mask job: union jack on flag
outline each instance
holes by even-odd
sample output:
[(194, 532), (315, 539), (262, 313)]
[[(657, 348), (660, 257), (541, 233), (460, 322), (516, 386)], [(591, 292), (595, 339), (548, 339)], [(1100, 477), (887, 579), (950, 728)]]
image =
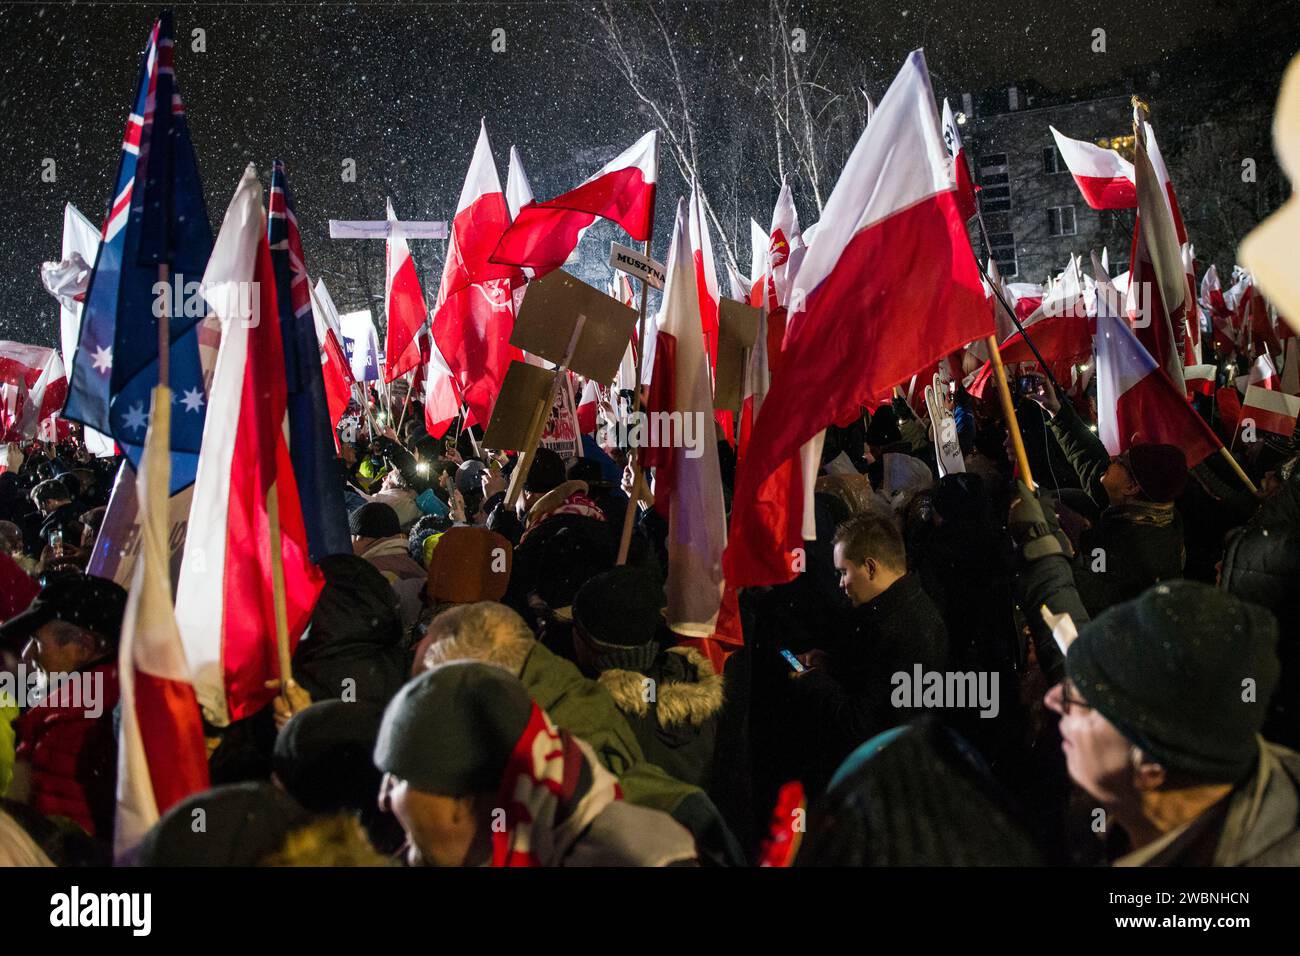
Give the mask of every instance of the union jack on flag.
[(171, 14), (165, 11), (152, 28), (142, 60), (135, 100), (126, 125), (114, 195), (104, 223), (102, 244), (86, 295), (64, 416), (112, 436), (133, 466), (138, 467), (144, 448), (152, 387), (158, 383), (158, 321), (167, 321), (170, 341), (169, 384), (179, 406), (171, 418), (171, 494), (193, 483), (203, 431), (206, 397), (199, 358), (197, 328), (206, 310), (197, 291), (212, 248), (212, 235), (186, 119), (173, 70), (173, 31)]
[(322, 372), (323, 344), (318, 338), (298, 225), (283, 162), (277, 159), (273, 164), (268, 217), (268, 243), (275, 275), (277, 303), (284, 354), (290, 453), (301, 500), (311, 560), (317, 561), (330, 554), (351, 552), (351, 539), (340, 476), (335, 460), (334, 421), (331, 416)]

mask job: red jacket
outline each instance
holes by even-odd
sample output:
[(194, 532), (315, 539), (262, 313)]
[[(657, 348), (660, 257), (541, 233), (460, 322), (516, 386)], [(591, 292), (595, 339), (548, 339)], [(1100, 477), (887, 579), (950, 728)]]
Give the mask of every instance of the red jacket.
[(88, 702), (83, 700), (80, 706), (41, 705), (27, 709), (14, 724), (17, 739), (16, 758), (31, 765), (31, 806), (43, 815), (68, 817), (94, 836), (107, 838), (111, 836), (115, 807), (115, 784), (117, 757), (113, 713), (119, 698), (119, 686), (116, 662), (102, 664), (81, 673), (92, 677), (102, 673), (102, 688), (96, 706), (102, 709), (97, 717), (87, 717)]

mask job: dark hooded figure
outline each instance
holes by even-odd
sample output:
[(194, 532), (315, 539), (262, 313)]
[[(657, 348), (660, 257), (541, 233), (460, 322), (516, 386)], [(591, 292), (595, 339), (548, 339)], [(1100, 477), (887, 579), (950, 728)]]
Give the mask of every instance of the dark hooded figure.
[(799, 866), (1039, 866), (1040, 858), (1028, 837), (1015, 822), (1017, 817), (974, 751), (960, 736), (929, 717), (914, 724), (896, 727), (871, 739), (849, 756), (836, 774), (823, 801), (810, 814), (808, 835), (795, 862)]
[(410, 658), (404, 644), (398, 599), (383, 575), (364, 559), (351, 555), (330, 555), (319, 562), (326, 581), (312, 616), (311, 626), (294, 653), (292, 665), (295, 679), (316, 700), (331, 698), (384, 705), (404, 683), (410, 669)]

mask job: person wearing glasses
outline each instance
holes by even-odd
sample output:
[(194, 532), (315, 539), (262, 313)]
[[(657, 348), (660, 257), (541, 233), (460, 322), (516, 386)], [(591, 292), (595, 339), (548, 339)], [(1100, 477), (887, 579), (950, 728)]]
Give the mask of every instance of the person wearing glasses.
[(1115, 604), (1134, 598), (1155, 582), (1182, 577), (1186, 557), (1182, 519), (1174, 504), (1188, 483), (1188, 468), (1184, 452), (1174, 445), (1144, 442), (1133, 443), (1125, 452), (1113, 456), (1073, 408), (1041, 377), (1027, 396), (1045, 409), (1054, 439), (1076, 472), (1081, 485), (1102, 511), (1097, 524), (1082, 531), (1078, 539), (1074, 572), (1081, 598), (1093, 615)]
[(1082, 627), (1065, 656), (1065, 678), (1046, 694), (1045, 706), (1059, 714), (1062, 745), (1070, 777), (1106, 811), (1113, 866), (1293, 866), (1300, 863), (1300, 755), (1259, 736), (1279, 674), (1276, 621), (1270, 612), (1201, 582), (1173, 581), (1152, 586), (1140, 597), (1112, 608)]

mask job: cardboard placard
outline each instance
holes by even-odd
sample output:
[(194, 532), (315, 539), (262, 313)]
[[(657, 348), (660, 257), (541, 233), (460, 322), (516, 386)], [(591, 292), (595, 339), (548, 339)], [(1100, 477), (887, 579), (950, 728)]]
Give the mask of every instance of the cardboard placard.
[[(637, 311), (619, 302), (604, 292), (560, 270), (554, 270), (546, 276), (528, 284), (510, 340), (512, 345), (557, 364), (564, 364), (582, 376), (604, 383), (611, 382), (631, 338), (638, 316)], [(567, 363), (565, 359), (579, 316), (585, 317), (583, 327)]]
[(522, 451), (529, 447), (530, 437), (535, 442), (536, 438), (531, 435), (539, 407), (549, 402), (555, 376), (555, 371), (514, 360), (509, 367), (483, 439), (483, 446), (496, 450)]
[(738, 415), (743, 401), (743, 382), (748, 350), (756, 343), (763, 316), (762, 309), (723, 297), (720, 301), (718, 354), (715, 372), (714, 403), (715, 410), (730, 410)]

